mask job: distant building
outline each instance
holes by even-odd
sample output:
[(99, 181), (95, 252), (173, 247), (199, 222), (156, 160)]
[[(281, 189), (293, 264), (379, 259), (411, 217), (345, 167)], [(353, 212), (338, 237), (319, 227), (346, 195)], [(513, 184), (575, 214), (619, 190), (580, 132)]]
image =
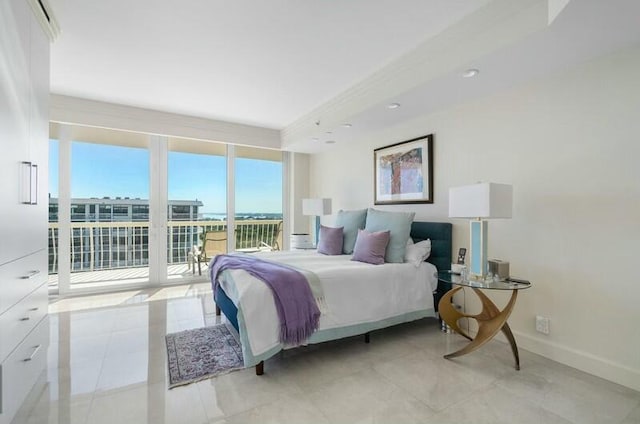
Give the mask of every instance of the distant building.
[[(113, 198), (106, 197), (102, 198), (77, 198), (71, 199), (71, 222), (130, 222), (149, 221), (149, 201), (145, 199), (124, 197), (117, 197)], [(204, 205), (199, 200), (168, 200), (168, 220), (173, 221), (184, 221), (197, 220), (200, 208)], [(49, 222), (58, 222), (58, 198), (49, 198)]]
[[(149, 201), (145, 199), (121, 197), (106, 198), (79, 198), (71, 199), (71, 222), (77, 225), (72, 225), (71, 248), (71, 270), (77, 271), (148, 266), (149, 240)], [(198, 244), (200, 225), (173, 225), (169, 224), (167, 231), (167, 251), (169, 263), (177, 263), (186, 261), (187, 251), (193, 246)], [(168, 222), (198, 221), (200, 209), (203, 205), (201, 201), (168, 200)], [(52, 228), (49, 232), (49, 272), (57, 272), (58, 228)], [(58, 198), (49, 198), (49, 222), (58, 222)], [(121, 225), (80, 225), (76, 223), (121, 223)]]

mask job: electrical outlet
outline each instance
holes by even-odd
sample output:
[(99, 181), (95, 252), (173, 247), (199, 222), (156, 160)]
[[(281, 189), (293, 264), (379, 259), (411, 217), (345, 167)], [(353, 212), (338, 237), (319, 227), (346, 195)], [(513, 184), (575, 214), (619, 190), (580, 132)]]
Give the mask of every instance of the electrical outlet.
[(549, 318), (538, 315), (536, 317), (536, 331), (540, 332), (544, 334), (549, 334), (550, 332), (550, 320)]

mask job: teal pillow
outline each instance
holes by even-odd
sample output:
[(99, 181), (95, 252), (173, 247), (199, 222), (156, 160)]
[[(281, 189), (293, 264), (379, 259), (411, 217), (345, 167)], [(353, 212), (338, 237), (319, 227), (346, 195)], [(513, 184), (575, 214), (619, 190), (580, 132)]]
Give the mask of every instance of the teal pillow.
[(394, 263), (403, 263), (406, 249), (406, 245), (410, 235), (411, 225), (415, 216), (415, 212), (391, 212), (381, 211), (369, 208), (367, 213), (365, 229), (369, 232), (374, 232), (390, 230), (390, 239), (385, 252), (385, 262)]
[(360, 210), (347, 211), (341, 210), (338, 212), (335, 224), (336, 227), (343, 227), (343, 247), (342, 252), (345, 254), (351, 254), (353, 253), (358, 233), (358, 229), (364, 229), (367, 215), (367, 209)]

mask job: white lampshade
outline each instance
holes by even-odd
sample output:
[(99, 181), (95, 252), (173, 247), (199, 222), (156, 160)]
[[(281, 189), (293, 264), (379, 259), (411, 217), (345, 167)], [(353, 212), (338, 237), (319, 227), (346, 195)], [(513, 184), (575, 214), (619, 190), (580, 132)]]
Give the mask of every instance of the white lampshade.
[(331, 214), (331, 199), (327, 198), (314, 198), (310, 199), (303, 199), (302, 210), (303, 215), (314, 216), (318, 216), (327, 215)]
[(484, 219), (501, 218), (511, 218), (512, 213), (513, 190), (512, 185), (492, 183), (479, 183), (449, 189), (449, 217), (456, 218), (473, 218), (470, 222), (470, 271), (472, 275), (485, 277), (487, 270), (488, 224)]
[(449, 190), (449, 217), (456, 218), (512, 218), (513, 188), (510, 184), (486, 183), (479, 183), (470, 185), (451, 188)]

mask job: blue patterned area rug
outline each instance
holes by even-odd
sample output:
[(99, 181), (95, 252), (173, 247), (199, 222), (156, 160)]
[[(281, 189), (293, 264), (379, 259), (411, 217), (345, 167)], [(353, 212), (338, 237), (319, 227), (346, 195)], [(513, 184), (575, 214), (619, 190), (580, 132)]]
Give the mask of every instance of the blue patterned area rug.
[(183, 331), (166, 335), (166, 340), (169, 376), (169, 389), (227, 373), (244, 367), (241, 347), (235, 336), (224, 323), (213, 326)]

